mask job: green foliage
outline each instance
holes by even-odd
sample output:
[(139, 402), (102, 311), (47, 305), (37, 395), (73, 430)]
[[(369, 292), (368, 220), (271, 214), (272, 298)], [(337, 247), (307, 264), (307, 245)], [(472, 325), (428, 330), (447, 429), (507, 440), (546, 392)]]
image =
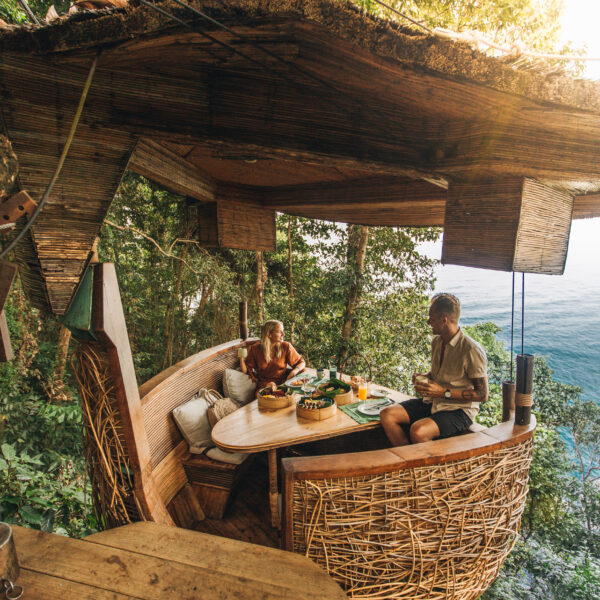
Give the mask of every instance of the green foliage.
[(18, 454), (13, 445), (5, 443), (1, 444), (0, 470), (0, 520), (47, 531), (78, 537), (95, 532), (96, 523), (91, 511), (86, 508), (88, 503), (84, 493), (85, 485), (71, 461), (52, 451), (46, 450), (32, 457), (24, 450)]
[(138, 379), (141, 383), (170, 365), (205, 348), (237, 337), (238, 303), (248, 292), (253, 277), (248, 260), (250, 253), (239, 251), (207, 251), (192, 240), (195, 221), (192, 210), (181, 197), (169, 194), (143, 178), (127, 172), (107, 219), (126, 230), (109, 225), (103, 227), (99, 251), (101, 260), (115, 262)]

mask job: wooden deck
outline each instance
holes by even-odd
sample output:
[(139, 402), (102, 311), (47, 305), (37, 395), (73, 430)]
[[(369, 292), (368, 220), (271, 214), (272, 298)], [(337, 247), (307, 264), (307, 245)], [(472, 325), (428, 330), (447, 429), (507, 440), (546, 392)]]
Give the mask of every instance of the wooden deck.
[(280, 531), (270, 526), (270, 519), (268, 489), (268, 471), (266, 451), (258, 455), (239, 483), (238, 491), (223, 519), (213, 519), (207, 518), (196, 523), (195, 529), (201, 532), (275, 548), (280, 548)]

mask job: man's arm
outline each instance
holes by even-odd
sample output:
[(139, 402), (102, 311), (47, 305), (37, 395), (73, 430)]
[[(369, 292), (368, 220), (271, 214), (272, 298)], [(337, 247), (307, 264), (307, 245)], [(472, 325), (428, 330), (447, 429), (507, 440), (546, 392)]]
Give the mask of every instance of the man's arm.
[(485, 402), (488, 398), (488, 392), (489, 394), (487, 378), (483, 377), (484, 378), (475, 378), (471, 379), (474, 389), (464, 390), (454, 390), (461, 393), (461, 399), (471, 402)]
[[(483, 402), (487, 400), (488, 396), (488, 386), (487, 377), (477, 378), (470, 379), (475, 389), (450, 389), (451, 399), (455, 401), (464, 401), (465, 403), (478, 402)], [(415, 388), (418, 393), (424, 396), (442, 398), (444, 397), (445, 388), (433, 381), (430, 381), (426, 384), (415, 383)]]

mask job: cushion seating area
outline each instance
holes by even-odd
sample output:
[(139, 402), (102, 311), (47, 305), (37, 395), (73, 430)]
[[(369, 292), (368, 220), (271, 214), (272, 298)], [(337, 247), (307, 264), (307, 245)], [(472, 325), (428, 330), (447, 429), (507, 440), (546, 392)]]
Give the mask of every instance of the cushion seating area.
[[(200, 389), (205, 388), (222, 392), (222, 378), (226, 369), (235, 370), (239, 363), (237, 350), (255, 340), (237, 340), (210, 348), (183, 360), (155, 376), (140, 387), (140, 400), (152, 467), (152, 474), (162, 499), (176, 524), (183, 527), (193, 527), (194, 522), (203, 517), (190, 501), (182, 500), (182, 491), (190, 485), (205, 516), (220, 518), (226, 509), (234, 487), (247, 460), (242, 456), (228, 455), (216, 448), (205, 449), (214, 445), (210, 437), (210, 424), (207, 414), (208, 405), (204, 402), (194, 401), (188, 409), (178, 408), (194, 399)], [(185, 438), (176, 424), (176, 419), (186, 432)], [(202, 455), (196, 454), (198, 448), (203, 448)]]

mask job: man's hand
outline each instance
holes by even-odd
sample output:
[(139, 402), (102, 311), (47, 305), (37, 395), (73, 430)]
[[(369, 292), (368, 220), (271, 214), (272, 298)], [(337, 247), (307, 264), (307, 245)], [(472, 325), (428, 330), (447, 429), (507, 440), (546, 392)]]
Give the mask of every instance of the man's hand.
[(417, 393), (420, 397), (443, 397), (445, 389), (434, 381), (427, 379), (427, 382), (418, 381), (416, 380), (414, 381), (415, 389)]

